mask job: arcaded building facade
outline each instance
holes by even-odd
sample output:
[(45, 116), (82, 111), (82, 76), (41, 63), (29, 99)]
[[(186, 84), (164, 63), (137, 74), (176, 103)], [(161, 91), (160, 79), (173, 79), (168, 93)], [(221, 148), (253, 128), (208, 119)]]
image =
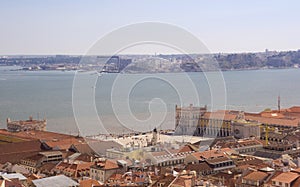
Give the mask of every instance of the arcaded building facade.
[(11, 132), (16, 132), (25, 131), (34, 130), (45, 131), (46, 129), (46, 123), (47, 125), (46, 119), (40, 120), (35, 120), (30, 116), (28, 120), (13, 121), (12, 122), (10, 118), (7, 118), (7, 130)]
[(176, 106), (176, 127), (175, 134), (180, 135), (191, 135), (211, 137), (224, 137), (232, 135), (231, 126), (231, 122), (236, 119), (237, 113), (231, 113), (227, 111), (223, 111), (211, 112), (207, 111), (207, 107), (194, 107), (192, 104), (188, 107), (180, 107)]

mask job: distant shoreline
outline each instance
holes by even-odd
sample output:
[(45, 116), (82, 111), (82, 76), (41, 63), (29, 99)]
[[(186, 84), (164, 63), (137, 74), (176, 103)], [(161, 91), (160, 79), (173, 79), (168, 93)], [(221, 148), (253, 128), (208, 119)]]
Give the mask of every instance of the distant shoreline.
[(270, 69), (295, 69), (300, 68), (300, 50), (292, 51), (272, 51), (266, 50), (265, 52), (233, 53), (196, 54), (176, 54), (142, 55), (119, 55), (105, 56), (101, 55), (93, 56), (80, 56), (64, 55), (42, 56), (4, 56), (0, 57), (0, 65), (9, 65), (22, 67), (22, 70), (35, 71), (97, 71), (100, 73), (124, 73), (128, 74), (147, 73), (172, 73), (193, 72), (234, 71)]
[[(164, 71), (154, 72), (113, 72), (106, 72), (103, 74), (154, 74), (173, 73), (200, 73), (213, 72), (217, 72), (221, 71), (222, 72), (241, 71), (246, 71), (265, 70), (279, 70), (300, 69), (300, 68), (292, 67), (284, 67), (280, 68), (254, 68), (236, 69), (217, 70), (199, 71), (176, 71), (172, 72), (168, 71), (162, 72)], [(10, 70), (4, 70), (7, 71), (34, 72), (68, 72), (85, 73), (94, 72), (97, 70), (36, 70), (18, 69), (12, 69)], [(0, 65), (0, 67), (15, 67), (13, 66), (12, 66)]]

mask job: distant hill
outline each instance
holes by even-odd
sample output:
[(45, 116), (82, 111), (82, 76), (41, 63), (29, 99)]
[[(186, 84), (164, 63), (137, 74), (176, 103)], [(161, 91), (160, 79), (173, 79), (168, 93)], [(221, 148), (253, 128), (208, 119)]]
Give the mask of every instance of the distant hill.
[(241, 69), (265, 68), (284, 68), (299, 67), (300, 63), (300, 50), (296, 51), (276, 52), (253, 53), (231, 54), (220, 54), (214, 55), (214, 57), (218, 62), (222, 70)]
[(109, 60), (103, 65), (105, 62), (100, 62), (101, 56), (80, 56), (57, 55), (55, 56), (7, 56), (0, 58), (0, 65), (18, 65), (24, 67), (39, 67), (37, 68), (32, 68), (32, 70), (45, 70), (60, 69), (56, 67), (65, 67), (65, 69), (77, 70), (79, 69), (103, 71), (110, 73), (120, 72), (129, 73), (151, 73), (174, 72), (192, 72), (205, 71), (224, 70), (222, 71), (235, 70), (262, 69), (291, 68), (300, 68), (300, 50), (296, 51), (285, 51), (279, 52), (266, 50), (265, 52), (251, 53), (233, 53), (227, 54), (223, 53), (215, 54), (195, 54), (187, 55), (183, 54), (165, 55), (125, 55), (115, 56)]

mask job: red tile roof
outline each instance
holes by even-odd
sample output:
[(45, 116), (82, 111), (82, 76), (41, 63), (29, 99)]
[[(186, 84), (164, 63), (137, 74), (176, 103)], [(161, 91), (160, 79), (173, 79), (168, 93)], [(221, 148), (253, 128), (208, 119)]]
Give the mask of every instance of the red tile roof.
[(215, 119), (226, 120), (230, 121), (236, 119), (236, 117), (237, 115), (229, 111), (228, 111), (218, 110), (220, 111), (212, 112), (205, 112), (203, 116), (203, 118), (208, 119)]
[(48, 146), (57, 150), (66, 150), (70, 148), (71, 146), (72, 145), (77, 144), (81, 144), (83, 140), (77, 139), (73, 137), (74, 138), (69, 138), (57, 140), (58, 141), (54, 140), (47, 140), (43, 142), (48, 145)]
[(192, 145), (187, 144), (187, 145), (184, 146), (180, 149), (179, 149), (178, 153), (187, 152), (198, 151), (196, 147)]
[(300, 175), (296, 173), (292, 172), (286, 172), (282, 173), (271, 180), (273, 181), (285, 183), (290, 183), (296, 180)]
[(29, 141), (13, 143), (4, 144), (0, 145), (0, 163), (4, 163), (9, 162), (16, 163), (20, 161), (21, 159), (35, 155), (39, 152), (43, 151), (41, 147), (41, 142), (37, 140), (32, 140), (34, 141)]
[(220, 146), (222, 148), (227, 148), (225, 147), (232, 148), (238, 148), (247, 146), (262, 145), (262, 142), (258, 141), (260, 140), (254, 139), (250, 139), (248, 140), (231, 141), (218, 141), (216, 144), (216, 146)]
[(247, 114), (245, 118), (248, 120), (252, 120), (257, 121), (264, 124), (274, 125), (278, 125), (292, 127), (298, 127), (299, 121), (299, 119), (292, 118), (294, 119), (280, 118), (264, 117), (248, 115)]
[(268, 174), (264, 172), (258, 171), (254, 171), (245, 176), (243, 178), (247, 180), (256, 181), (263, 181), (267, 176), (268, 178)]
[(223, 156), (227, 157), (227, 152), (231, 152), (232, 150), (229, 148), (224, 148), (219, 150), (213, 149), (215, 150), (209, 150), (201, 152), (198, 152), (192, 153), (193, 156), (199, 160), (214, 158), (221, 157), (225, 157)]
[(70, 164), (72, 163), (66, 163), (62, 162), (60, 163), (55, 166), (55, 170), (58, 170), (62, 172), (62, 173), (67, 172), (72, 173), (72, 176), (76, 178), (79, 177), (79, 172), (84, 171), (89, 171), (90, 167), (94, 164), (91, 162), (86, 162), (74, 163)]
[(300, 106), (294, 106), (288, 109), (290, 112), (300, 113)]
[(189, 164), (186, 166), (186, 170), (195, 171), (199, 173), (199, 172), (208, 171), (213, 171), (213, 167), (212, 169), (206, 162), (202, 162), (200, 163), (193, 164)]
[(74, 138), (75, 136), (58, 133), (46, 131), (28, 131), (14, 132), (10, 132), (5, 129), (0, 129), (0, 134), (9, 135), (15, 137), (23, 138), (27, 139), (36, 140), (51, 140), (56, 139), (60, 140), (61, 139)]
[(78, 187), (87, 187), (98, 186), (102, 185), (97, 181), (92, 179), (88, 179), (86, 180), (82, 180), (79, 182), (80, 186)]
[(119, 168), (118, 164), (114, 161), (108, 159), (103, 162), (101, 162), (95, 163), (97, 164), (92, 167), (100, 169), (104, 170), (117, 169)]

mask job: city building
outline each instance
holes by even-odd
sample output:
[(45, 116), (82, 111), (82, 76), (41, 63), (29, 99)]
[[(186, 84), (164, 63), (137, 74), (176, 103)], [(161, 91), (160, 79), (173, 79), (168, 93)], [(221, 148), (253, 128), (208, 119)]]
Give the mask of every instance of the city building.
[(90, 173), (90, 167), (94, 164), (91, 162), (84, 162), (80, 161), (82, 162), (69, 163), (65, 162), (61, 162), (57, 164), (53, 170), (56, 174), (63, 174), (69, 177), (76, 179), (81, 179), (85, 177), (89, 177)]
[(284, 172), (275, 177), (270, 181), (272, 181), (272, 185), (278, 187), (290, 187), (294, 186), (291, 184), (298, 179), (300, 175), (296, 173), (292, 172)]
[(29, 120), (11, 121), (11, 119), (9, 118), (7, 118), (7, 130), (12, 132), (27, 131), (33, 130), (44, 131), (46, 130), (46, 123), (47, 125), (46, 119), (42, 120), (34, 120), (31, 115), (29, 118)]
[(30, 173), (35, 173), (37, 172), (37, 168), (41, 166), (42, 162), (42, 160), (41, 162), (43, 156), (39, 154), (35, 155), (22, 159), (20, 163), (20, 166), (24, 168)]
[(244, 187), (249, 186), (249, 187), (252, 186), (259, 186), (263, 185), (264, 181), (266, 180), (269, 175), (267, 173), (259, 171), (254, 171), (248, 174), (243, 177), (242, 178), (242, 185), (240, 185)]
[(225, 149), (214, 149), (201, 152), (196, 152), (189, 155), (185, 158), (185, 164), (195, 164), (205, 162), (209, 165), (209, 167), (213, 169), (214, 172), (217, 172), (222, 170), (234, 168), (235, 167), (235, 163), (233, 161), (228, 155), (229, 155), (236, 151), (234, 151), (228, 148), (223, 148)]
[(80, 187), (92, 187), (95, 186), (93, 187), (97, 186), (101, 186), (101, 185), (98, 181), (91, 179), (83, 179), (85, 180), (81, 180), (79, 181)]
[(244, 119), (241, 119), (237, 120), (233, 120), (231, 124), (231, 131), (233, 136), (238, 139), (243, 139), (253, 137), (260, 138), (261, 134), (261, 124), (255, 121), (247, 121)]
[(175, 116), (176, 121), (175, 128), (175, 134), (180, 135), (193, 135), (195, 130), (196, 129), (198, 125), (198, 121), (201, 116), (207, 111), (207, 107), (196, 107), (191, 104), (187, 107), (180, 107), (176, 105), (175, 107), (176, 113), (176, 118)]
[(159, 166), (159, 167), (174, 166), (180, 164), (184, 164), (184, 161), (187, 156), (195, 152), (197, 150), (190, 145), (186, 145), (180, 149), (171, 149), (158, 151), (154, 151), (145, 153), (144, 158), (146, 162), (150, 165)]
[(30, 141), (27, 141), (14, 143), (0, 144), (0, 163), (4, 163), (8, 162), (15, 163), (19, 163), (21, 159), (28, 157), (33, 156), (37, 154), (42, 151), (46, 151), (47, 150), (42, 147), (42, 143), (38, 140), (34, 140)]
[(278, 131), (281, 132), (288, 130), (295, 130), (300, 128), (300, 107), (292, 107), (288, 109), (283, 109), (272, 111), (264, 111), (260, 113), (247, 113), (240, 111), (220, 110), (211, 112), (207, 111), (207, 107), (196, 107), (191, 104), (190, 106), (186, 107), (180, 107), (176, 106), (176, 110), (175, 135), (190, 135), (210, 137), (221, 137), (234, 136), (238, 138), (261, 137), (262, 133)]
[(106, 157), (112, 159), (117, 159), (117, 158), (119, 159), (124, 157), (125, 156), (125, 152), (123, 151), (117, 150), (119, 149), (112, 148), (111, 149), (107, 149), (106, 152)]
[(46, 187), (53, 186), (53, 184), (58, 187), (79, 187), (79, 183), (78, 183), (70, 178), (64, 175), (56, 175), (58, 176), (54, 176), (38, 179), (32, 180), (33, 185), (36, 187)]
[(278, 106), (278, 110), (266, 110), (259, 113), (245, 113), (245, 119), (248, 120), (252, 121), (256, 121), (262, 124), (262, 127), (264, 127), (264, 129), (268, 129), (270, 131), (279, 131), (279, 132), (287, 130), (294, 130), (299, 128), (300, 126), (300, 107), (296, 106), (286, 109), (281, 109)]
[(113, 174), (106, 182), (104, 186), (120, 186), (124, 185), (131, 186), (148, 186), (150, 179), (149, 175), (145, 172), (140, 171), (134, 172), (130, 171), (123, 174), (117, 173)]
[(111, 160), (105, 159), (107, 160), (97, 162), (96, 164), (91, 166), (90, 169), (90, 177), (95, 180), (97, 180), (103, 183), (111, 176), (118, 171), (121, 170), (120, 166), (115, 162)]
[(31, 173), (36, 173), (39, 167), (40, 167), (45, 163), (49, 163), (49, 162), (53, 163), (57, 163), (60, 161), (62, 161), (62, 152), (58, 151), (49, 151), (47, 152), (41, 152), (35, 155), (21, 159), (20, 164), (20, 166), (24, 167), (27, 170)]
[(230, 136), (232, 133), (231, 125), (232, 121), (236, 119), (238, 113), (230, 111), (224, 111), (208, 112), (206, 107), (193, 107), (193, 104), (188, 107), (183, 107), (181, 108), (176, 106), (176, 127), (175, 134), (180, 135), (192, 135), (210, 137), (223, 137)]
[[(92, 142), (78, 144), (78, 143), (71, 145), (72, 146), (68, 149), (74, 152), (91, 155), (96, 155), (100, 157), (106, 156), (109, 158), (113, 158), (118, 157), (120, 156), (116, 156), (112, 153), (115, 152), (112, 150), (123, 150), (123, 146), (119, 143), (115, 141), (111, 140), (103, 141), (97, 140), (99, 141), (90, 141)], [(108, 150), (111, 150), (111, 154), (109, 153), (110, 151)]]
[(230, 140), (220, 140), (216, 142), (214, 146), (216, 147), (223, 148), (230, 148), (236, 151), (237, 153), (242, 154), (248, 154), (252, 155), (253, 154), (257, 151), (262, 149), (263, 148), (263, 144), (258, 140), (253, 138), (254, 139), (244, 139), (234, 140), (236, 139)]
[(0, 178), (3, 178), (5, 182), (1, 185), (3, 186), (0, 185), (0, 187), (21, 187), (26, 186), (27, 178), (23, 175), (19, 173), (15, 173), (3, 174), (0, 173)]
[(210, 167), (210, 165), (205, 162), (200, 162), (202, 163), (191, 163), (187, 164), (185, 169), (191, 171), (195, 171), (198, 177), (199, 176), (204, 176), (209, 175), (215, 173), (212, 167)]

